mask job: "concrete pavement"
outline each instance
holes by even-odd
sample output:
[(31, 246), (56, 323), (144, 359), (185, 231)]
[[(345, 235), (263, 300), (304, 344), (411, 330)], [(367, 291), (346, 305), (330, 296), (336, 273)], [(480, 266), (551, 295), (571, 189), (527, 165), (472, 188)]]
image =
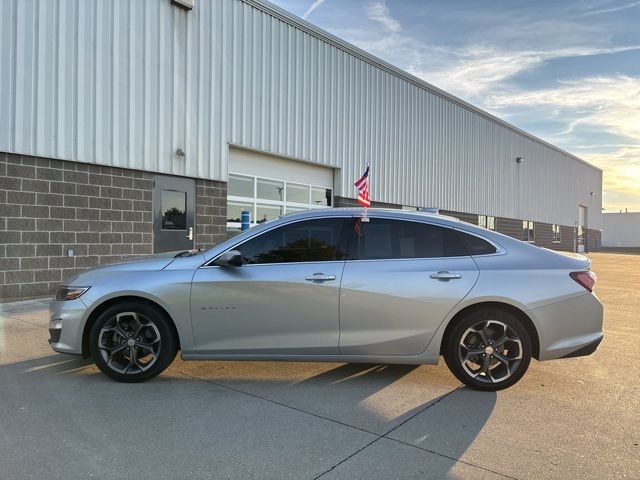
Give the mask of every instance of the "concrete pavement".
[(49, 351), (45, 300), (0, 305), (0, 478), (199, 478), (510, 478), (525, 479), (564, 478), (640, 478), (640, 395), (637, 380), (640, 369), (635, 353), (640, 342), (640, 255), (590, 254), (599, 280), (597, 292), (605, 305), (605, 340), (593, 356), (542, 363), (533, 362), (526, 376), (514, 387), (497, 393), (480, 393), (462, 387), (442, 363), (437, 366), (400, 366), (303, 363), (199, 362), (175, 361), (168, 371), (153, 381), (138, 385), (119, 384), (104, 377), (91, 362)]

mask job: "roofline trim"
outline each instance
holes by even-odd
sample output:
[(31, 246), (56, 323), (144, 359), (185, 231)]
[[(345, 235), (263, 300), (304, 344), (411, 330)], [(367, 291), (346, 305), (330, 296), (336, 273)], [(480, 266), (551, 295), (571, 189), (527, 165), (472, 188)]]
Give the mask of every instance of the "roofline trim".
[(242, 2), (248, 4), (317, 38), (397, 77), (439, 96), (479, 115), (493, 122), (540, 144), (554, 150), (602, 173), (602, 169), (580, 158), (573, 154), (539, 138), (453, 95), (401, 69), (324, 30), (293, 14), (265, 0), (239, 0)]

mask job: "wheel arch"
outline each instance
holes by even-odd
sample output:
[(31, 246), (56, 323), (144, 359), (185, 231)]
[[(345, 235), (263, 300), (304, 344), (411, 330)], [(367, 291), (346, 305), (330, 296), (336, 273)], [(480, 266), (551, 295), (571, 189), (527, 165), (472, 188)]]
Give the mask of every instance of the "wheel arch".
[(95, 307), (88, 316), (83, 329), (82, 340), (82, 357), (87, 358), (90, 356), (89, 351), (89, 339), (91, 328), (100, 315), (106, 310), (112, 306), (122, 302), (131, 301), (148, 305), (161, 311), (167, 318), (177, 340), (179, 350), (180, 348), (180, 337), (174, 321), (170, 314), (163, 306), (156, 302), (145, 297), (132, 295), (126, 295), (107, 299)]
[(521, 320), (529, 335), (532, 343), (532, 357), (539, 360), (540, 350), (539, 334), (535, 325), (529, 316), (522, 310), (514, 305), (498, 301), (486, 301), (469, 305), (458, 311), (450, 320), (447, 325), (440, 341), (440, 354), (444, 353), (445, 347), (451, 332), (459, 320), (469, 313), (474, 311), (493, 308), (494, 309), (502, 309), (512, 314)]

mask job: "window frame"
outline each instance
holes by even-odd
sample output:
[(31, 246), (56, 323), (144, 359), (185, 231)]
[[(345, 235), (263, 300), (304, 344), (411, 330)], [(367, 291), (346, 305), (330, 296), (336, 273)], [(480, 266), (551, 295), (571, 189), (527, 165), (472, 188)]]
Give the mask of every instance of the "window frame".
[[(228, 176), (239, 176), (253, 179), (253, 197), (246, 197), (231, 195), (227, 195), (226, 199), (227, 205), (229, 202), (246, 203), (251, 204), (251, 214), (250, 229), (265, 222), (256, 222), (258, 205), (263, 205), (277, 207), (281, 208), (281, 216), (291, 212), (287, 212), (288, 208), (297, 209), (293, 213), (299, 212), (299, 209), (310, 210), (328, 208), (333, 208), (334, 202), (334, 189), (318, 185), (263, 176), (245, 174), (234, 172), (229, 172)], [(258, 179), (262, 179), (270, 181), (279, 182), (283, 183), (283, 200), (272, 200), (262, 199), (258, 197)], [(293, 184), (308, 187), (309, 191), (308, 203), (292, 202), (287, 202), (287, 184)], [(313, 188), (327, 190), (331, 190), (331, 205), (315, 205), (311, 203)], [(226, 221), (226, 230), (241, 230), (241, 222), (230, 222)]]
[[(478, 214), (478, 226), (479, 226), (488, 230), (492, 231), (496, 231), (496, 216), (482, 215)], [(491, 220), (492, 227), (489, 227), (489, 223), (490, 218)]]
[[(527, 220), (523, 220), (522, 231), (522, 241), (529, 243), (535, 243), (535, 222)], [(526, 239), (524, 232), (527, 231)], [(526, 223), (526, 228), (525, 226)]]

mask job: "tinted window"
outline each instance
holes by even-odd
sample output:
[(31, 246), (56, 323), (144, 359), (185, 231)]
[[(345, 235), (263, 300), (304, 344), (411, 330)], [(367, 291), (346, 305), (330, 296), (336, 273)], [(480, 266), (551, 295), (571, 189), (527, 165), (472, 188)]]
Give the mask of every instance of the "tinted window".
[(345, 253), (340, 241), (342, 228), (346, 223), (345, 219), (335, 218), (337, 219), (323, 219), (303, 221), (279, 227), (256, 237), (237, 247), (247, 262), (253, 264), (302, 262), (339, 260), (345, 258)]
[(458, 231), (458, 234), (464, 243), (466, 248), (470, 255), (483, 255), (496, 253), (496, 248), (488, 242), (476, 236), (462, 233)]
[(161, 194), (161, 209), (162, 213), (161, 224), (163, 230), (186, 230), (186, 203), (187, 193), (178, 191), (164, 190)]
[(398, 220), (371, 218), (369, 222), (362, 222), (358, 219), (353, 221), (350, 234), (349, 259), (427, 258), (447, 257), (456, 256), (467, 256), (466, 251), (455, 231), (449, 228), (422, 223)]

